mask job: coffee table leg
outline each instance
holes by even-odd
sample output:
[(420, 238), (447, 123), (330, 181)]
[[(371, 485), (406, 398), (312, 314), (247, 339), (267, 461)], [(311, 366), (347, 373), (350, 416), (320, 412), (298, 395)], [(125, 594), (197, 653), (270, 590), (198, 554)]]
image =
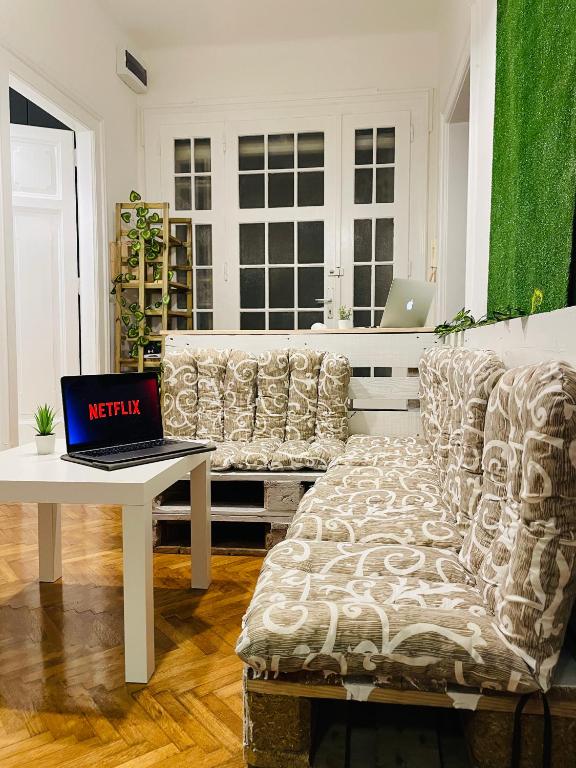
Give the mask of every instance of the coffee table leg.
[(142, 506), (124, 506), (123, 511), (124, 612), (125, 678), (126, 682), (139, 683), (147, 683), (155, 669), (154, 646), (153, 562), (152, 543), (152, 504), (149, 502)]
[(39, 560), (39, 582), (55, 582), (62, 577), (61, 530), (61, 510), (59, 504), (38, 503), (38, 538)]
[(192, 588), (207, 589), (211, 582), (211, 492), (209, 468), (209, 460), (202, 462), (191, 471), (190, 478), (191, 508), (191, 584)]

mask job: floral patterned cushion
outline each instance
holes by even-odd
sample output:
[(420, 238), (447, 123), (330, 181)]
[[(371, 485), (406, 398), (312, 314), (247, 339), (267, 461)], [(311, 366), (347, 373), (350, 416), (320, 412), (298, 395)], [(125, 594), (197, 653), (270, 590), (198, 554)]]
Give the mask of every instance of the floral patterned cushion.
[(315, 433), (317, 438), (330, 438), (345, 441), (349, 436), (348, 423), (348, 394), (351, 371), (348, 359), (342, 355), (328, 352), (323, 355), (320, 369), (318, 383), (318, 400)]
[(255, 416), (256, 384), (258, 365), (257, 357), (241, 350), (232, 350), (228, 358), (224, 382), (223, 413), (224, 439), (234, 441), (246, 441), (251, 439), (254, 431)]
[(308, 469), (320, 471), (326, 470), (330, 463), (345, 451), (345, 442), (334, 438), (326, 438), (309, 441), (301, 440), (289, 440), (280, 444), (272, 456), (269, 466), (269, 470), (278, 471)]
[(257, 384), (257, 395), (255, 421), (254, 438), (273, 438), (284, 441), (288, 403), (289, 379), (289, 355), (288, 350), (274, 350), (260, 354), (258, 361)]
[(185, 347), (181, 349), (171, 349), (167, 350), (163, 360), (163, 414), (165, 435), (175, 437), (184, 437), (192, 439), (196, 437), (198, 414), (198, 370), (195, 356), (189, 348)]
[(318, 383), (321, 363), (324, 353), (308, 349), (292, 349), (289, 354), (289, 369), (290, 375), (285, 436), (285, 440), (309, 440), (314, 437), (318, 402)]

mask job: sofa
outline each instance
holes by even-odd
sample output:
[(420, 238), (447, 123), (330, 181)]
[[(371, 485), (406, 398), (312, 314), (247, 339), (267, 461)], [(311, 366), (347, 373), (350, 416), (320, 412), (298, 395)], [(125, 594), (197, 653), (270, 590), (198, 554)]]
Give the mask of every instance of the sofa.
[(557, 361), (507, 371), (493, 352), (442, 347), (425, 351), (421, 364), (422, 435), (412, 438), (353, 436), (303, 498), (284, 541), (267, 553), (236, 649), (246, 666), (246, 760), (256, 766), (308, 765), (310, 730), (309, 695), (409, 702), (406, 693), (417, 692), (419, 704), (451, 700), (455, 706), (477, 707), (479, 700), (498, 703), (551, 689), (574, 600), (576, 580), (576, 371)]
[(274, 350), (257, 355), (239, 350), (196, 349), (186, 347), (167, 349), (163, 358), (163, 408), (165, 433), (170, 436), (216, 442), (217, 447), (211, 457), (211, 470), (216, 471), (236, 470), (265, 471), (325, 470), (331, 461), (344, 453), (348, 434), (347, 402), (350, 377), (350, 365), (345, 357), (338, 354), (307, 349)]

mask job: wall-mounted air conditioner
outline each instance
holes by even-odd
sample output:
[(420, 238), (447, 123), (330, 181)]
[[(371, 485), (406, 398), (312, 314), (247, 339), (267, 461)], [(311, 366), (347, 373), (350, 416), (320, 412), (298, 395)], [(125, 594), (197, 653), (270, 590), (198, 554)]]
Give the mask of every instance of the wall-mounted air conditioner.
[(140, 61), (129, 51), (123, 47), (117, 48), (117, 66), (116, 70), (119, 77), (134, 91), (141, 94), (146, 92), (148, 80), (147, 70), (144, 64)]

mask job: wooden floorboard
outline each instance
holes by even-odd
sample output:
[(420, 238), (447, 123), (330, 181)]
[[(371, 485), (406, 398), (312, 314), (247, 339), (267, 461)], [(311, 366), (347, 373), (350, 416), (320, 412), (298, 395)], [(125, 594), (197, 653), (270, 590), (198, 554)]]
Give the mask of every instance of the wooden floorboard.
[(37, 583), (36, 509), (31, 505), (0, 505), (0, 767), (17, 768), (29, 764), (39, 768), (201, 768), (242, 766), (242, 723), (241, 664), (233, 651), (242, 615), (252, 594), (263, 558), (213, 556), (213, 585), (206, 593), (189, 589), (190, 560), (182, 555), (154, 555), (156, 671), (148, 686), (124, 685), (121, 524), (119, 507), (63, 507), (63, 580), (56, 584)]

